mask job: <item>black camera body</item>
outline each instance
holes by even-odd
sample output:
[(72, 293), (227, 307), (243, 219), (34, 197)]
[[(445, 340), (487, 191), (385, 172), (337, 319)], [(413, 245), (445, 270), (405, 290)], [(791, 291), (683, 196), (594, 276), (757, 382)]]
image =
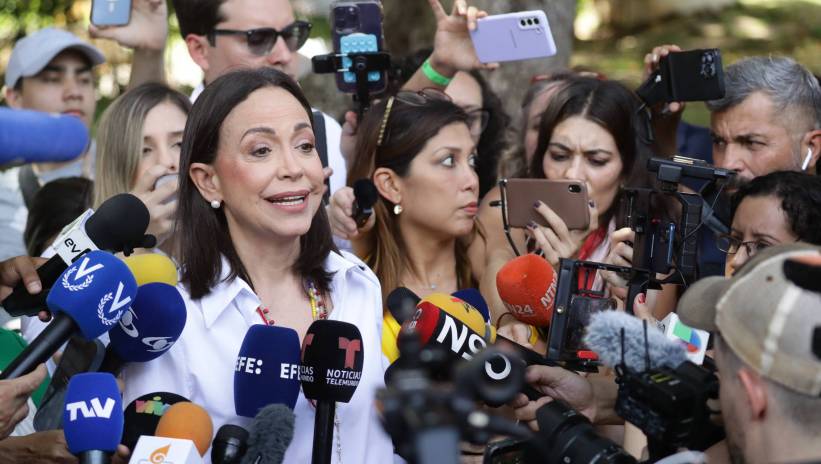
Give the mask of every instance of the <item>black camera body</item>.
[(619, 390), (615, 409), (618, 415), (639, 428), (647, 435), (649, 441), (659, 444), (673, 451), (681, 447), (693, 449), (705, 449), (707, 444), (713, 442), (716, 435), (720, 435), (720, 429), (709, 420), (711, 412), (707, 404), (708, 399), (716, 399), (718, 395), (718, 379), (713, 371), (686, 361), (674, 369), (665, 368), (653, 369), (640, 373), (630, 372), (622, 366), (617, 367)]

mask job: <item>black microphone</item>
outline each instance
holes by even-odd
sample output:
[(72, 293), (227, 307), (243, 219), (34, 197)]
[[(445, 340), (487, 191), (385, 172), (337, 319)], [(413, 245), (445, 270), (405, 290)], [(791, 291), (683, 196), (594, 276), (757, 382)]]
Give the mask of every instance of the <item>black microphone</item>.
[(360, 381), (364, 362), (364, 356), (361, 333), (355, 325), (341, 321), (327, 320), (317, 320), (311, 324), (303, 340), (302, 357), (302, 364), (300, 368), (300, 379), (305, 397), (316, 402), (315, 424), (313, 442), (312, 464), (331, 464), (334, 425), (335, 402), (346, 403), (350, 401)]
[(378, 191), (373, 183), (370, 179), (364, 178), (354, 182), (353, 188), (355, 199), (353, 205), (353, 216), (358, 228), (363, 227), (373, 213), (373, 207), (378, 197)]
[(393, 317), (399, 325), (412, 318), (416, 310), (416, 305), (422, 300), (414, 292), (405, 287), (398, 287), (389, 293), (386, 299), (386, 306)]
[(218, 431), (212, 443), (211, 452), (211, 459), (213, 464), (239, 464), (247, 449), (249, 434), (245, 429), (239, 426), (231, 424), (224, 424)]
[(90, 209), (64, 228), (52, 246), (56, 254), (36, 270), (44, 288), (40, 293), (33, 295), (29, 294), (23, 282), (19, 283), (8, 297), (2, 301), (2, 306), (12, 317), (31, 316), (46, 308), (45, 296), (64, 270), (87, 252), (95, 250), (104, 250), (114, 253), (123, 252), (130, 254), (134, 248), (155, 246), (156, 240), (152, 235), (145, 235), (150, 219), (149, 213), (145, 205), (134, 195), (123, 193), (114, 196), (102, 203), (96, 212)]
[(294, 430), (294, 414), (288, 406), (278, 403), (273, 403), (263, 408), (259, 411), (250, 427), (247, 452), (242, 460), (242, 464), (281, 464), (284, 459), (285, 453), (293, 438)]
[(56, 351), (75, 333), (82, 335), (86, 340), (92, 340), (109, 331), (119, 320), (123, 313), (134, 300), (137, 292), (136, 280), (127, 266), (123, 261), (108, 252), (96, 250), (88, 253), (83, 256), (60, 276), (57, 283), (48, 294), (46, 301), (49, 309), (54, 315), (52, 322), (0, 373), (0, 380), (16, 378), (32, 371), (39, 364), (46, 361)]

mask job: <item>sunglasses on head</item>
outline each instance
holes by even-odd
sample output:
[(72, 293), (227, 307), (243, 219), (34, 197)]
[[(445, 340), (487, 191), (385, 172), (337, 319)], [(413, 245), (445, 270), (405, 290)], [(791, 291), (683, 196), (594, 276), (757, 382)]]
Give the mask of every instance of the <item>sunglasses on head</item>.
[(382, 121), (380, 125), (377, 142), (377, 147), (381, 146), (385, 139), (386, 131), (390, 114), (395, 101), (412, 106), (421, 106), (432, 100), (447, 101), (452, 102), (452, 99), (446, 94), (438, 89), (430, 88), (426, 88), (419, 91), (401, 91), (388, 99)]
[(306, 21), (296, 21), (279, 31), (273, 28), (259, 28), (247, 30), (217, 29), (212, 30), (207, 36), (211, 46), (215, 46), (216, 35), (244, 35), (246, 40), (247, 47), (252, 54), (259, 56), (263, 56), (270, 53), (277, 41), (279, 37), (282, 37), (289, 51), (294, 52), (300, 48), (305, 43), (309, 36), (312, 24)]

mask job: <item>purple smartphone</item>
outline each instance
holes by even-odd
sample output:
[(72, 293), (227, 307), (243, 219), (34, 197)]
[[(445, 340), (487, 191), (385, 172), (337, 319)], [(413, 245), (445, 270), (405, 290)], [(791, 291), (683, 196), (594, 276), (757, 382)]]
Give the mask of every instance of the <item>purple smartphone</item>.
[(485, 17), (478, 20), (476, 29), (470, 33), (479, 60), (484, 63), (524, 60), (551, 56), (556, 54), (556, 48), (545, 13), (540, 10), (533, 10)]

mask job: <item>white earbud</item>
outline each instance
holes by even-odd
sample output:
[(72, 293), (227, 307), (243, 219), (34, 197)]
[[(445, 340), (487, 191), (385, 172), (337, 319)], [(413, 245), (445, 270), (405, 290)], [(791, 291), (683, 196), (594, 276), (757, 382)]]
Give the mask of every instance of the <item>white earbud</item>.
[(802, 171), (806, 171), (808, 169), (810, 161), (811, 161), (813, 153), (812, 154), (812, 149), (808, 147), (807, 155), (802, 165)]

